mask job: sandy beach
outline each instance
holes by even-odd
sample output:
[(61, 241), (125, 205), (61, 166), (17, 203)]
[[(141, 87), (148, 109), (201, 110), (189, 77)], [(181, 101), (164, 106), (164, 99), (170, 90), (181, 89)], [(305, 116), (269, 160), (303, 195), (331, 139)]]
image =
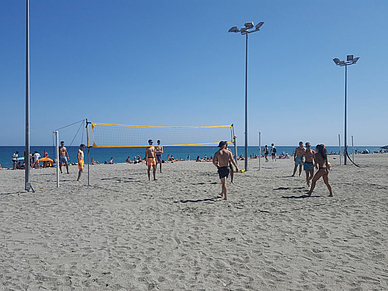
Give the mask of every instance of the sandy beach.
[(78, 168), (70, 165), (70, 174), (60, 174), (60, 187), (56, 188), (55, 169), (31, 170), (31, 183), (36, 192), (24, 192), (24, 171), (0, 169), (0, 247), (0, 290), (388, 290), (388, 154), (356, 155), (359, 168), (352, 165), (340, 165), (338, 156), (328, 156), (333, 167), (329, 177), (334, 193), (334, 198), (328, 197), (328, 190), (320, 179), (312, 197), (306, 197), (307, 188), (304, 171), (301, 177), (292, 177), (293, 159), (262, 163), (258, 171), (258, 160), (251, 160), (248, 172), (235, 174), (233, 185), (228, 178), (228, 202), (217, 198), (221, 185), (214, 165), (208, 162), (179, 162), (163, 165), (163, 173), (157, 173), (158, 181), (148, 181), (145, 165), (122, 164), (90, 166), (90, 186), (87, 185), (87, 168), (80, 182), (76, 182)]

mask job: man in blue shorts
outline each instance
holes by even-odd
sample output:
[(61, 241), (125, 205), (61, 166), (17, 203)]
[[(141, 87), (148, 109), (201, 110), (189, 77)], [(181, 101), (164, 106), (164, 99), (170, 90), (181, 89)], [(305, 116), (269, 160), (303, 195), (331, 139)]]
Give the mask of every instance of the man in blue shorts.
[(310, 180), (313, 178), (314, 174), (314, 160), (315, 154), (314, 150), (311, 150), (311, 146), (309, 142), (306, 142), (306, 149), (304, 155), (305, 160), (304, 165), (304, 169), (306, 173), (306, 181), (309, 188), (310, 185)]
[(213, 163), (217, 168), (218, 170), (219, 177), (221, 180), (222, 186), (221, 199), (223, 196), (224, 200), (227, 200), (227, 191), (226, 180), (228, 177), (230, 171), (229, 164), (231, 163), (236, 167), (236, 171), (238, 171), (238, 168), (236, 163), (233, 158), (232, 153), (228, 148), (227, 150), (227, 142), (225, 141), (221, 141), (218, 146), (221, 149), (214, 154)]
[(157, 146), (155, 148), (155, 152), (157, 161), (160, 165), (160, 173), (162, 173), (162, 159), (163, 147), (159, 144), (162, 142), (159, 140), (157, 140)]
[(302, 159), (304, 155), (306, 150), (305, 149), (303, 146), (303, 142), (301, 140), (299, 143), (299, 147), (296, 148), (294, 152), (294, 159), (295, 165), (294, 170), (292, 176), (293, 178), (295, 174), (298, 167), (299, 165), (299, 177), (301, 174), (302, 170), (303, 160)]

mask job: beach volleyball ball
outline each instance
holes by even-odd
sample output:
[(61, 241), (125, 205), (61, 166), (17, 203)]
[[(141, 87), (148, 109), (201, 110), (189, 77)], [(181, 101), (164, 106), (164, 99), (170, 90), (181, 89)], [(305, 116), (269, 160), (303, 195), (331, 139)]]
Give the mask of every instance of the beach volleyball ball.
[(241, 169), (240, 172), (243, 173), (245, 172), (245, 169)]

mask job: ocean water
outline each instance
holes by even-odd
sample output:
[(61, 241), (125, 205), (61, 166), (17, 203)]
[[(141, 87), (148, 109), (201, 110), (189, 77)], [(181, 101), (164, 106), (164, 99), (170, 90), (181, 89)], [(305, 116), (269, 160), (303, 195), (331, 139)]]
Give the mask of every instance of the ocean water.
[[(124, 163), (128, 156), (133, 160), (134, 156), (139, 156), (144, 159), (145, 153), (145, 147), (139, 147), (137, 148), (90, 148), (89, 152), (90, 158), (103, 163), (113, 157), (113, 161), (116, 163)], [(168, 155), (172, 155), (176, 158), (186, 159), (190, 155), (190, 160), (195, 160), (198, 155), (201, 158), (206, 157), (212, 157), (219, 147), (215, 146), (181, 146), (179, 147), (164, 147), (163, 159), (166, 160)], [(24, 157), (24, 146), (0, 146), (0, 165), (4, 168), (12, 168), (12, 156), (14, 152), (19, 151), (19, 157)], [(53, 159), (55, 158), (55, 150), (54, 146), (31, 146), (30, 148), (32, 153), (38, 151), (43, 157), (43, 151), (45, 150), (49, 153), (49, 157)], [(70, 163), (74, 163), (77, 162), (77, 152), (80, 147), (72, 146), (67, 148), (70, 158)], [(285, 153), (292, 154), (296, 147), (297, 146), (277, 146), (277, 154)], [(356, 146), (355, 150), (363, 151), (367, 149), (371, 152), (378, 152), (381, 148), (378, 146)], [(257, 154), (259, 153), (259, 146), (248, 146), (248, 155)], [(328, 153), (339, 153), (339, 146), (327, 146)], [(244, 146), (237, 146), (237, 154), (244, 156), (245, 152)], [(88, 149), (85, 149), (85, 161), (87, 164), (87, 155)], [(234, 147), (232, 143), (229, 146), (234, 155)], [(349, 153), (352, 153), (352, 148), (348, 147)], [(262, 146), (263, 151), (264, 146)]]

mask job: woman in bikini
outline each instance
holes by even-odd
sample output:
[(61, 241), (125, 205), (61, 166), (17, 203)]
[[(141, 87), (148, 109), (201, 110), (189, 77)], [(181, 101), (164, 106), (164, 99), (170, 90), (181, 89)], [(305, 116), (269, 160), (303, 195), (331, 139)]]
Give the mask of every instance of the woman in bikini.
[(329, 197), (333, 196), (331, 185), (329, 183), (328, 176), (330, 168), (330, 164), (328, 163), (327, 156), (327, 152), (324, 145), (320, 144), (316, 146), (315, 155), (315, 166), (318, 170), (315, 174), (312, 180), (311, 188), (307, 194), (310, 197), (316, 185), (316, 182), (322, 177), (330, 193)]

